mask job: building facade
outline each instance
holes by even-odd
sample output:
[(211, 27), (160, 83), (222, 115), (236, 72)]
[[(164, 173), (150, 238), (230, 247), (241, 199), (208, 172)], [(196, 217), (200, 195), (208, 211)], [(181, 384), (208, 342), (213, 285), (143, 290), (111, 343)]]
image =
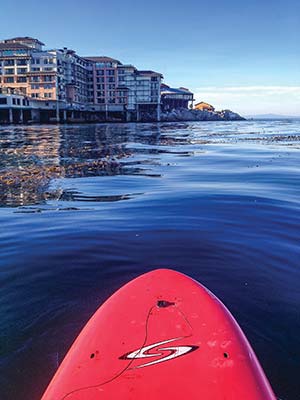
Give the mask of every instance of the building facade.
[(137, 120), (142, 119), (144, 113), (154, 113), (159, 119), (160, 97), (160, 86), (163, 75), (153, 71), (140, 71), (135, 67), (131, 65), (124, 65), (118, 60), (105, 56), (100, 57), (86, 57), (84, 58), (92, 63), (92, 88), (93, 98), (92, 100), (94, 105), (104, 105), (112, 109), (117, 109), (117, 105), (129, 113), (134, 113)]
[[(60, 115), (59, 109), (70, 110), (79, 110), (94, 113), (105, 113), (106, 118), (109, 112), (123, 113), (127, 120), (140, 120), (152, 118), (160, 120), (161, 101), (166, 102), (166, 92), (161, 92), (162, 74), (151, 70), (138, 70), (135, 66), (128, 64), (123, 64), (118, 60), (104, 56), (97, 56), (81, 57), (73, 50), (66, 48), (44, 50), (44, 44), (37, 39), (29, 37), (18, 37), (0, 41), (0, 91), (9, 91), (17, 95), (21, 95), (35, 104), (45, 104), (40, 107), (42, 108), (51, 103), (51, 110), (56, 103), (57, 119)], [(187, 92), (183, 96), (190, 96), (191, 92)]]
[(173, 109), (186, 108), (186, 109), (193, 106), (194, 97), (192, 92), (189, 89), (181, 87), (179, 88), (172, 88), (165, 84), (161, 84), (161, 105), (163, 111), (172, 111)]

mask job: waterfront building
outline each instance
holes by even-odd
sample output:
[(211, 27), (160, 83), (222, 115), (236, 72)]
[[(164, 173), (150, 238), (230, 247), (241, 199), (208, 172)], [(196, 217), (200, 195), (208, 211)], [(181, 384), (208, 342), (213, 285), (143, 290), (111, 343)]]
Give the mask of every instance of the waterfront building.
[(136, 109), (138, 117), (137, 116), (138, 121), (143, 115), (153, 114), (156, 111), (156, 119), (160, 121), (161, 97), (160, 92), (161, 80), (163, 79), (163, 75), (157, 72), (149, 70), (144, 70), (140, 71), (136, 71), (135, 78), (136, 85), (134, 90), (136, 94)]
[(36, 39), (26, 37), (24, 38), (16, 38), (4, 40), (0, 42), (0, 88), (6, 88), (13, 89), (24, 95), (28, 95), (28, 91), (29, 81), (27, 75), (31, 69), (31, 57), (33, 52), (39, 51), (44, 44)]
[[(2, 122), (7, 121), (21, 122), (23, 118), (15, 109), (18, 105), (13, 103), (13, 98), (8, 101), (7, 96), (23, 96), (27, 103), (27, 107), (31, 107), (36, 121), (39, 109), (44, 120), (64, 120), (75, 117), (74, 112), (85, 112), (84, 118), (91, 120), (107, 120), (111, 117), (131, 121), (150, 120), (160, 120), (161, 101), (164, 107), (187, 107), (189, 102), (193, 100), (193, 94), (185, 88), (175, 89), (165, 86), (161, 93), (163, 74), (150, 70), (139, 70), (131, 64), (123, 64), (118, 60), (105, 56), (99, 56), (81, 57), (73, 50), (66, 48), (44, 50), (44, 44), (37, 39), (29, 37), (17, 37), (0, 41), (0, 85)], [(82, 114), (77, 114), (77, 118), (83, 118)]]
[(80, 57), (72, 50), (66, 49), (68, 48), (43, 51), (44, 44), (38, 40), (33, 38), (26, 37), (24, 38), (18, 38), (8, 39), (0, 42), (0, 87), (12, 89), (21, 93), (25, 96), (43, 101), (54, 100), (61, 100), (69, 102), (84, 103), (88, 103), (89, 99), (88, 84), (88, 76), (91, 69), (91, 63)]
[(86, 60), (90, 62), (92, 74), (91, 75), (90, 85), (91, 95), (90, 102), (94, 104), (122, 104), (125, 102), (123, 94), (118, 88), (118, 66), (121, 65), (120, 61), (114, 59), (109, 57), (103, 56), (98, 57), (94, 56), (92, 57), (85, 57), (85, 61)]
[(160, 104), (160, 86), (163, 75), (153, 71), (140, 71), (132, 65), (124, 65), (118, 60), (105, 56), (99, 57), (94, 56), (84, 58), (94, 63), (92, 67), (93, 73), (92, 83), (93, 87), (93, 104), (104, 105), (117, 111), (118, 107), (112, 107), (112, 105), (117, 105), (122, 106), (122, 109), (127, 112), (129, 119), (134, 113), (134, 119), (141, 120), (144, 113), (152, 114), (154, 113), (159, 120)]
[(0, 89), (0, 122), (5, 123), (11, 123), (15, 121), (21, 123), (31, 118), (30, 111), (30, 104), (28, 99), (21, 93), (15, 93), (9, 89)]
[(192, 106), (194, 100), (193, 93), (189, 89), (181, 87), (179, 88), (172, 88), (165, 84), (161, 84), (161, 103), (163, 111), (170, 111), (174, 109), (184, 108), (188, 109), (190, 105)]
[(198, 102), (200, 103), (196, 103), (194, 109), (203, 111), (207, 111), (214, 112), (215, 110), (215, 108), (211, 105), (207, 103), (203, 102)]

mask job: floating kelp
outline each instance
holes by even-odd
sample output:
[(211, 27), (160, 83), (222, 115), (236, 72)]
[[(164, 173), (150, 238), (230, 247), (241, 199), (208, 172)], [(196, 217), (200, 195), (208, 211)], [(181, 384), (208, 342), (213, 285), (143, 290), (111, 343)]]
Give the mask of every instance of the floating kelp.
[(0, 203), (3, 205), (15, 206), (33, 204), (44, 202), (50, 199), (59, 199), (62, 194), (63, 190), (49, 190), (49, 184), (51, 180), (61, 178), (75, 178), (91, 176), (110, 175), (116, 175), (122, 173), (122, 165), (116, 160), (96, 160), (88, 162), (88, 161), (83, 162), (71, 163), (64, 166), (56, 165), (32, 165), (27, 167), (17, 168), (12, 168), (6, 171), (0, 172)]

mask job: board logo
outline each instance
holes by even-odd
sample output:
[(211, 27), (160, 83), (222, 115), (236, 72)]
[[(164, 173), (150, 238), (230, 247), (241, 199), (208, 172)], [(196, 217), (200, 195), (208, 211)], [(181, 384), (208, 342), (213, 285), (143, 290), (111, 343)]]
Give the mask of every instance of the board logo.
[[(148, 366), (171, 360), (178, 357), (185, 355), (199, 348), (199, 346), (191, 345), (185, 345), (165, 347), (160, 347), (168, 343), (183, 339), (185, 337), (179, 337), (159, 342), (146, 346), (134, 351), (122, 355), (119, 359), (134, 360), (157, 357), (161, 357), (161, 358), (151, 361), (145, 363), (131, 368), (132, 369), (142, 368)], [(151, 350), (157, 351), (152, 353)]]

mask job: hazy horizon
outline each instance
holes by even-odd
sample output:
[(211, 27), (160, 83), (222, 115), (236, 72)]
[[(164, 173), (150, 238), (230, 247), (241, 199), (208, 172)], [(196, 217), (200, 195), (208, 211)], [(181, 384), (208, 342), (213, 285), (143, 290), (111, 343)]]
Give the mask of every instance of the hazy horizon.
[(107, 55), (118, 59), (124, 63), (131, 63), (142, 69), (152, 69), (163, 73), (165, 83), (177, 87), (182, 86), (187, 87), (195, 93), (196, 101), (205, 101), (212, 104), (218, 109), (229, 108), (243, 115), (272, 113), (287, 115), (300, 115), (300, 76), (299, 72), (300, 58), (299, 46), (300, 36), (300, 4), (294, 0), (287, 1), (275, 0), (271, 5), (254, 0), (250, 3), (242, 4), (236, 0), (229, 0), (225, 3), (220, 0), (216, 0), (213, 6), (206, 3), (193, 2), (189, 0), (175, 5), (169, 0), (162, 2), (154, 0), (148, 5), (130, 0), (125, 4), (119, 0), (110, 2), (100, 3), (95, 0), (88, 0), (79, 7), (70, 0), (61, 1), (53, 0), (51, 5), (34, 0), (28, 0), (25, 7), (23, 2), (17, 0), (13, 3), (4, 3), (1, 8), (3, 20), (1, 27), (1, 39), (17, 36), (30, 36), (38, 38), (46, 44), (46, 48), (68, 47), (74, 49), (80, 56), (93, 55)]

